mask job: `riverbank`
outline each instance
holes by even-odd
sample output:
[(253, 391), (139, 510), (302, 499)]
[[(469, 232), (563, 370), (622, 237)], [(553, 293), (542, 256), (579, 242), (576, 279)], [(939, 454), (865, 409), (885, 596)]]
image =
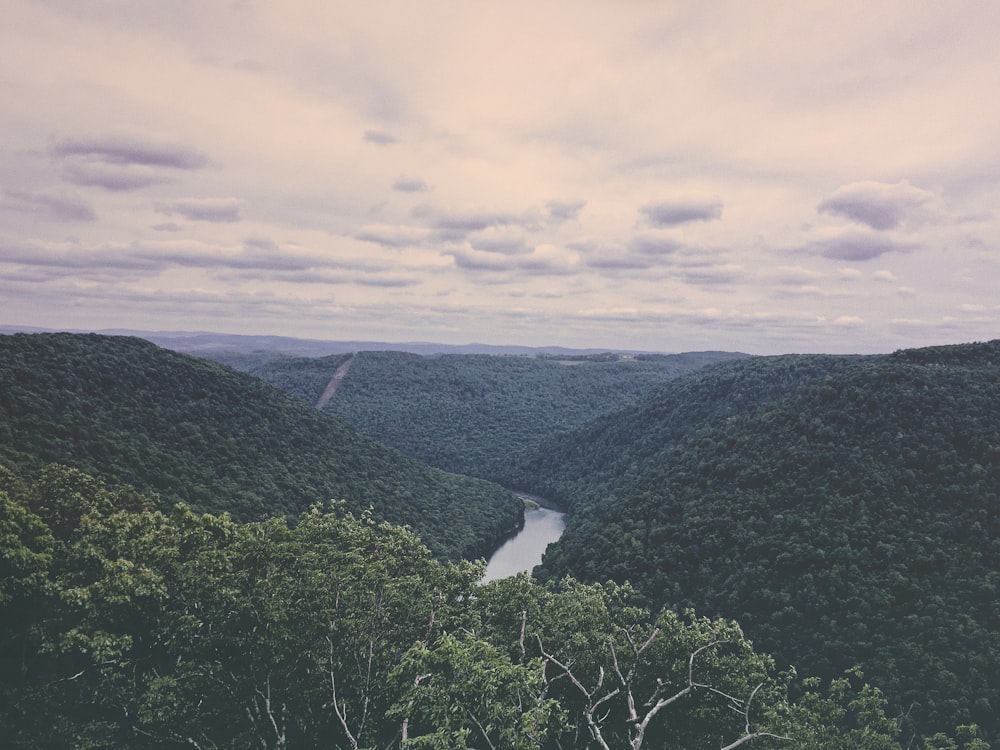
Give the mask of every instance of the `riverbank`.
[(565, 528), (565, 513), (554, 503), (546, 499), (526, 493), (514, 492), (525, 504), (524, 521), (521, 529), (499, 546), (489, 558), (483, 582), (506, 577), (522, 572), (531, 572), (541, 561), (546, 548), (561, 536)]
[(514, 495), (522, 499), (525, 503), (526, 507), (529, 507), (529, 503), (533, 503), (543, 508), (556, 511), (563, 514), (566, 514), (566, 509), (559, 504), (546, 498), (526, 492), (518, 490), (510, 490)]

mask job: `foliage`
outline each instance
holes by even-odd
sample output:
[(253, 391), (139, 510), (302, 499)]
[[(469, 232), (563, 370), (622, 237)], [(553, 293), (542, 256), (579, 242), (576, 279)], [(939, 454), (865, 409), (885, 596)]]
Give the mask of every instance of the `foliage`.
[(552, 580), (570, 572), (584, 580), (631, 580), (654, 604), (738, 619), (758, 646), (812, 674), (831, 680), (856, 663), (881, 687), (908, 734), (928, 734), (975, 722), (994, 740), (1000, 730), (1000, 652), (998, 586), (1000, 582), (1000, 342), (872, 357), (791, 356), (756, 359), (714, 367), (668, 384), (645, 401), (592, 424), (570, 437), (547, 445), (530, 468), (545, 491), (573, 507), (565, 535), (548, 551), (541, 571)]
[[(482, 563), (439, 563), (410, 531), (332, 509), (311, 508), (290, 524), (281, 518), (240, 524), (225, 516), (199, 515), (180, 504), (167, 514), (129, 488), (110, 487), (75, 470), (53, 465), (38, 482), (9, 482), (0, 496), (0, 559), (21, 556), (0, 606), (0, 714), (7, 747), (195, 748), (468, 748), (666, 747), (843, 748), (896, 748), (895, 731), (870, 688), (843, 681), (827, 692), (774, 671), (770, 658), (757, 653), (732, 622), (648, 610), (630, 587), (563, 582), (542, 587), (524, 576), (480, 586)], [(632, 698), (651, 695), (670, 699), (654, 715)], [(642, 713), (642, 736), (630, 716)]]
[(162, 497), (162, 508), (182, 501), (198, 511), (227, 512), (242, 520), (297, 514), (314, 503), (340, 497), (357, 513), (371, 506), (378, 518), (411, 525), (437, 554), (454, 558), (483, 556), (521, 521), (521, 503), (496, 485), (431, 469), (363, 436), (332, 415), (320, 413), (249, 376), (203, 360), (170, 352), (138, 339), (89, 335), (53, 334), (0, 336), (0, 456), (26, 467), (57, 461), (115, 482), (127, 483)]
[[(669, 355), (627, 355), (611, 354), (569, 357), (541, 356), (442, 355), (426, 356), (396, 352), (361, 352), (352, 360), (349, 371), (327, 408), (366, 433), (418, 459), (445, 470), (487, 478), (511, 486), (524, 479), (514, 471), (522, 459), (533, 454), (541, 441), (554, 433), (577, 427), (595, 416), (624, 405), (666, 380), (714, 362), (745, 356), (716, 352)], [(263, 355), (225, 358), (227, 363), (244, 370), (309, 403), (315, 405), (337, 368), (347, 360), (344, 355), (311, 359)]]

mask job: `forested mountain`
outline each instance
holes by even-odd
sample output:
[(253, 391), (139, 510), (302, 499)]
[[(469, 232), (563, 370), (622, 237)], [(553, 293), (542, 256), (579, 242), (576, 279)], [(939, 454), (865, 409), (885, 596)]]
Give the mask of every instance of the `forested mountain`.
[[(1000, 733), (1000, 342), (851, 357), (789, 355), (705, 364), (733, 355), (706, 354), (685, 360), (651, 358), (430, 357), (375, 352), (308, 360), (268, 354), (230, 362), (277, 384), (295, 398), (246, 373), (119, 336), (40, 334), (0, 336), (0, 724), (11, 747), (292, 747), (467, 748), (807, 748), (896, 750), (902, 745), (925, 750), (986, 750), (971, 723)], [(570, 507), (568, 530), (547, 555), (537, 583), (524, 576), (479, 586), (480, 565), (438, 562), (480, 555), (520, 518), (520, 504), (499, 486), (419, 465), (313, 406), (339, 368), (343, 378), (332, 401), (374, 434), (383, 429), (412, 453), (538, 491)], [(410, 524), (421, 539), (381, 520)]]
[[(463, 750), (470, 747), (552, 750), (679, 747), (691, 750), (901, 750), (896, 723), (885, 715), (883, 696), (851, 672), (828, 682), (778, 671), (769, 657), (755, 649), (734, 622), (648, 609), (630, 587), (579, 584), (569, 579), (543, 587), (524, 575), (479, 587), (482, 563), (439, 563), (407, 530), (315, 506), (291, 520), (277, 518), (243, 524), (178, 506), (166, 513), (133, 489), (109, 486), (72, 468), (45, 466), (34, 481), (0, 467), (0, 721), (5, 749), (24, 750), (55, 748), (265, 748), (359, 748)], [(972, 726), (956, 729), (962, 750), (988, 750)], [(959, 746), (943, 734), (924, 745), (925, 750), (956, 750)]]
[[(703, 352), (672, 355), (616, 354), (541, 356), (442, 355), (426, 356), (396, 352), (360, 352), (351, 360), (349, 370), (325, 408), (336, 413), (367, 434), (438, 468), (511, 484), (515, 481), (514, 467), (536, 451), (542, 440), (625, 404), (667, 380), (715, 362), (747, 356), (733, 353)], [(316, 405), (338, 367), (350, 359), (347, 354), (314, 359), (277, 356), (266, 354), (202, 353), (264, 379), (288, 393)]]
[(525, 483), (572, 507), (566, 533), (546, 554), (542, 576), (553, 579), (570, 572), (584, 580), (629, 580), (656, 604), (737, 619), (757, 646), (814, 675), (829, 676), (855, 664), (888, 693), (891, 711), (912, 730), (927, 731), (969, 721), (979, 722), (997, 739), (1000, 724), (1000, 341), (862, 357), (790, 356), (761, 358), (715, 366), (670, 382), (640, 402), (542, 447), (525, 473)]
[(0, 335), (0, 458), (24, 467), (57, 461), (107, 479), (159, 494), (165, 508), (181, 500), (198, 511), (228, 512), (241, 521), (299, 513), (313, 503), (342, 498), (356, 512), (372, 506), (378, 518), (412, 526), (437, 555), (474, 557), (488, 553), (497, 540), (520, 523), (522, 504), (499, 486), (426, 467), (362, 435), (333, 415), (322, 413), (254, 378), (212, 362), (171, 352), (136, 338), (65, 334)]

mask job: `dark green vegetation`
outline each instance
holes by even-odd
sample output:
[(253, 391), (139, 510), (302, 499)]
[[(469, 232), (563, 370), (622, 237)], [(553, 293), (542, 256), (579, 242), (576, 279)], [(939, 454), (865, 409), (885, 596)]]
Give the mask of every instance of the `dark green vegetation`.
[(758, 647), (811, 674), (828, 677), (856, 664), (887, 693), (892, 715), (901, 717), (906, 730), (926, 733), (959, 723), (979, 722), (996, 741), (1000, 725), (1000, 341), (865, 357), (790, 356), (762, 358), (712, 367), (665, 385), (646, 399), (542, 448), (526, 473), (536, 490), (572, 507), (567, 530), (546, 556), (542, 574), (551, 580), (570, 572), (584, 580), (630, 580), (655, 606), (694, 607), (700, 614), (736, 618)]
[[(14, 747), (416, 747), (897, 748), (896, 720), (907, 748), (982, 750), (973, 722), (997, 739), (1000, 724), (1000, 343), (912, 350), (878, 357), (786, 356), (720, 363), (675, 378), (662, 361), (609, 358), (421, 357), (381, 353), (356, 356), (333, 403), (365, 405), (359, 413), (414, 453), (540, 492), (570, 507), (568, 531), (547, 556), (538, 584), (524, 577), (477, 586), (480, 566), (439, 560), (479, 555), (517, 517), (516, 503), (496, 486), (422, 467), (311, 407), (348, 354), (320, 360), (250, 357), (231, 363), (279, 383), (299, 401), (243, 373), (120, 337), (42, 335), (0, 337), (0, 463), (0, 550), (0, 722)], [(383, 521), (410, 522), (432, 552), (410, 533)], [(881, 690), (865, 687), (854, 665)]]
[[(516, 480), (515, 466), (536, 452), (540, 443), (555, 432), (568, 430), (627, 403), (669, 379), (712, 363), (746, 355), (712, 352), (666, 355), (511, 356), (465, 355), (422, 356), (396, 352), (361, 352), (353, 359), (346, 377), (326, 407), (368, 434), (438, 468), (494, 480), (511, 486)], [(205, 354), (262, 378), (290, 394), (315, 405), (338, 367), (348, 359), (344, 354), (314, 359), (259, 355)]]
[[(899, 750), (895, 722), (885, 717), (883, 696), (851, 673), (827, 682), (777, 671), (768, 657), (754, 650), (735, 623), (647, 609), (629, 587), (564, 582), (542, 586), (522, 576), (478, 587), (483, 564), (438, 562), (409, 531), (331, 509), (310, 508), (290, 523), (280, 518), (241, 524), (226, 516), (198, 515), (182, 505), (166, 512), (130, 488), (108, 486), (76, 470), (50, 465), (31, 478), (0, 468), (0, 721), (7, 748), (303, 748), (620, 748)], [(962, 750), (985, 750), (972, 726), (958, 729)], [(958, 748), (944, 735), (932, 739), (925, 748)]]
[(275, 515), (298, 514), (314, 503), (342, 499), (357, 512), (372, 506), (378, 518), (412, 526), (436, 554), (455, 558), (485, 555), (498, 539), (520, 522), (521, 503), (497, 485), (428, 468), (362, 435), (332, 415), (323, 414), (252, 377), (217, 364), (164, 350), (140, 339), (91, 335), (40, 334), (0, 336), (0, 457), (17, 465), (37, 467), (46, 462), (64, 463), (109, 480), (159, 494), (165, 509), (182, 500), (198, 511), (229, 512), (238, 520), (256, 520)]

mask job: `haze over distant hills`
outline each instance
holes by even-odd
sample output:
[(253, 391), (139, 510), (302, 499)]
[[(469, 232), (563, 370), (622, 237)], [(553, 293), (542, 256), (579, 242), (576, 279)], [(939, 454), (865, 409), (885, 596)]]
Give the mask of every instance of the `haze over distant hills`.
[[(66, 328), (58, 330), (71, 333), (96, 333), (105, 335), (132, 336), (145, 339), (170, 350), (196, 354), (207, 351), (229, 351), (237, 353), (266, 352), (306, 357), (317, 357), (363, 351), (397, 351), (424, 355), (448, 353), (456, 354), (527, 355), (547, 354), (552, 355), (586, 355), (614, 351), (627, 351), (596, 348), (578, 349), (556, 346), (535, 347), (514, 345), (467, 344), (455, 345), (430, 342), (397, 342), (325, 340), (307, 339), (283, 336), (230, 334), (213, 332), (153, 331), (125, 329), (79, 330)], [(53, 332), (56, 330), (36, 327), (0, 325), (0, 334)]]

